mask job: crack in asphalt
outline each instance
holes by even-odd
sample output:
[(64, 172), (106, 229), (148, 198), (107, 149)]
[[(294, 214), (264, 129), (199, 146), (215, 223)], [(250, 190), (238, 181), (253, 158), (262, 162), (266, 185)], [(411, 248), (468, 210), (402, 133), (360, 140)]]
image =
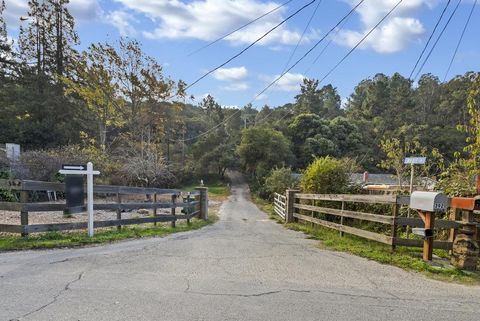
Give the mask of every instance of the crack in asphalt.
[(282, 292), (282, 290), (278, 290), (276, 291), (271, 291), (258, 293), (250, 294), (245, 294), (225, 293), (214, 293), (204, 292), (190, 291), (187, 293), (196, 294), (210, 296), (219, 296), (238, 297), (258, 297), (268, 295), (276, 294)]
[(20, 317), (9, 320), (12, 321), (19, 321), (24, 318), (32, 315), (40, 311), (57, 302), (58, 299), (63, 293), (71, 290), (70, 286), (74, 283), (80, 281), (83, 277), (85, 273), (86, 272), (81, 272), (76, 278), (70, 281), (55, 295), (53, 297), (51, 301), (43, 305), (36, 309), (25, 314)]

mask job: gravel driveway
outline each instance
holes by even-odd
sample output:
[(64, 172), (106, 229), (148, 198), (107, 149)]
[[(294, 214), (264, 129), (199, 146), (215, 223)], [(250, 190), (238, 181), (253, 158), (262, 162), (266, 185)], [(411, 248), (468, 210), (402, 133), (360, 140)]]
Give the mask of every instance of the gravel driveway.
[(427, 279), (423, 276), (347, 254), (318, 249), (314, 241), (306, 239), (303, 234), (288, 230), (270, 220), (248, 200), (248, 187), (236, 176), (231, 197), (221, 207), (219, 222), (199, 230), (171, 235), (167, 237), (128, 241), (90, 248), (6, 253), (0, 254), (0, 320), (219, 320), (415, 320), (480, 320), (480, 287), (453, 285)]

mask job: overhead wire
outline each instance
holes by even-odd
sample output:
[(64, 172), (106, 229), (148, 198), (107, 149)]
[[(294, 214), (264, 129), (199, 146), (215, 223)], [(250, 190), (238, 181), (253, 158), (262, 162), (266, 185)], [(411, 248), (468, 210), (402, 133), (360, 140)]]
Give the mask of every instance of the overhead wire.
[[(317, 12), (319, 7), (322, 2), (322, 0), (320, 0), (317, 4), (308, 21), (302, 33), (293, 50), (292, 50), (286, 63), (282, 70), (282, 72), (286, 70), (291, 61), (295, 54), (307, 31), (310, 26), (311, 23)], [(268, 118), (268, 117), (272, 115), (275, 109), (271, 109), (273, 110), (263, 118), (256, 122), (256, 124), (261, 122)]]
[(445, 82), (446, 79), (449, 73), (456, 56), (457, 52), (465, 34), (467, 28), (471, 19), (473, 13), (477, 4), (477, 0), (475, 0), (472, 6), (464, 26), (460, 37), (458, 41), (453, 55), (451, 59), (443, 80)]
[(291, 70), (295, 67), (304, 59), (333, 31), (359, 7), (365, 0), (361, 0), (343, 17), (340, 20), (337, 24), (333, 27), (319, 40), (292, 65), (288, 68), (281, 74), (277, 77), (270, 83), (261, 91), (254, 97), (253, 101), (257, 99), (258, 97), (264, 93), (277, 82)]
[(423, 69), (423, 68), (433, 52), (446, 29), (450, 23), (458, 8), (462, 0), (459, 0), (454, 8), (445, 24), (442, 29), (436, 40), (432, 46), (429, 52), (414, 77), (413, 80), (416, 80)]
[(295, 54), (307, 31), (310, 26), (311, 23), (317, 12), (319, 7), (323, 0), (319, 0), (317, 4), (308, 21), (301, 35), (301, 36), (297, 42), (296, 45), (290, 55), (283, 69), (283, 71), (287, 68)]
[[(344, 20), (340, 26), (336, 28), (335, 34), (322, 49), (310, 65), (305, 71), (304, 74), (307, 75), (308, 73), (314, 65), (323, 54), (328, 48), (333, 41), (336, 35), (337, 35), (347, 22), (350, 17), (350, 16), (346, 19)], [(263, 121), (265, 120), (272, 115), (275, 111), (275, 109), (271, 109), (273, 110), (258, 122)], [(284, 118), (283, 116), (282, 119)]]
[(395, 6), (377, 23), (374, 27), (370, 29), (368, 33), (366, 33), (364, 37), (357, 42), (357, 43), (347, 54), (343, 56), (341, 60), (324, 75), (324, 77), (320, 79), (319, 83), (323, 82), (337, 67), (347, 59), (349, 55), (355, 51), (368, 37), (371, 33), (379, 27), (390, 15), (403, 1), (404, 0), (399, 0)]
[(290, 3), (296, 0), (289, 0), (267, 12), (248, 22), (228, 33), (218, 38), (199, 48), (189, 53), (187, 56), (191, 56), (211, 46), (220, 41), (241, 30), (270, 14), (276, 11)]
[[(291, 66), (281, 74), (277, 77), (270, 83), (261, 91), (255, 95), (255, 96), (248, 104), (252, 103), (256, 100), (271, 87), (282, 78), (287, 73), (296, 66), (316, 48), (324, 39), (350, 16), (365, 0), (361, 0), (344, 16), (319, 40)], [(232, 118), (242, 110), (239, 109), (221, 122), (202, 133), (192, 137), (186, 139), (178, 140), (171, 140), (174, 141), (188, 141), (196, 139), (206, 135), (210, 132), (214, 130)], [(306, 4), (308, 5), (312, 3)]]
[[(206, 77), (229, 63), (241, 55), (257, 43), (259, 42), (272, 32), (305, 9), (314, 3), (319, 0), (312, 0), (307, 3), (298, 9), (293, 13), (284, 19), (279, 23), (273, 27), (260, 37), (236, 54), (221, 64), (210, 70), (205, 73), (190, 84), (184, 88), (187, 90), (202, 80)], [(169, 97), (172, 98), (174, 97)]]
[(447, 9), (451, 2), (451, 0), (448, 0), (439, 17), (437, 20), (435, 25), (424, 47), (416, 61), (416, 62), (410, 73), (409, 78), (410, 79), (415, 71), (426, 50), (442, 19)]

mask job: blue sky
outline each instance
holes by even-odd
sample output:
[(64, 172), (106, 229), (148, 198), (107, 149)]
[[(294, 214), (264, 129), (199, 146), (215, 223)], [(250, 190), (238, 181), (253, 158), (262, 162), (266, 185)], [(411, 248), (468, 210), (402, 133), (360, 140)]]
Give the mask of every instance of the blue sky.
[[(190, 84), (208, 70), (227, 60), (280, 21), (311, 0), (293, 0), (286, 6), (245, 29), (190, 57), (189, 53), (254, 18), (276, 7), (286, 0), (265, 1), (259, 0), (71, 0), (70, 10), (77, 20), (77, 30), (81, 39), (80, 49), (84, 49), (92, 42), (114, 41), (122, 35), (138, 39), (142, 44), (146, 53), (156, 58), (164, 67), (165, 73), (175, 80), (181, 79)], [(206, 93), (213, 95), (222, 105), (242, 106), (251, 101), (255, 95), (284, 70), (285, 65), (297, 43), (302, 40), (290, 64), (294, 62), (302, 55), (360, 0), (318, 0), (237, 59), (191, 88), (188, 93), (195, 96), (198, 103)], [(379, 73), (391, 74), (398, 71), (405, 76), (409, 75), (447, 0), (404, 0), (389, 18), (333, 73), (321, 85), (330, 83), (337, 87), (344, 101), (349, 96), (358, 82)], [(290, 102), (299, 91), (299, 84), (304, 77), (321, 79), (399, 0), (366, 0), (343, 26), (330, 36), (314, 51), (275, 86), (255, 101), (253, 106), (260, 107), (265, 104), (275, 106)], [(445, 33), (422, 71), (432, 73), (443, 79), (465, 21), (474, 1), (463, 0)], [(480, 5), (477, 6), (447, 79), (470, 70), (480, 71), (480, 42), (478, 36), (480, 28)], [(6, 0), (7, 9), (6, 14), (10, 35), (15, 39), (18, 31), (19, 17), (25, 15), (27, 8), (27, 0)], [(301, 36), (319, 1), (318, 9), (303, 38)], [(324, 45), (331, 43), (316, 63), (312, 63)], [(452, 0), (444, 19), (448, 17), (458, 0)]]

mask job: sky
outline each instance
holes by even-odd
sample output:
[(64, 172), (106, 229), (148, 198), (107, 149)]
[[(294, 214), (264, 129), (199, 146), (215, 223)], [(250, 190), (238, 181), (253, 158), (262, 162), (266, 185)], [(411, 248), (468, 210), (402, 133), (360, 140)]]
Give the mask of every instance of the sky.
[[(190, 53), (286, 2), (287, 0), (264, 1), (260, 0), (70, 0), (69, 9), (75, 18), (81, 42), (78, 50), (85, 50), (92, 42), (115, 42), (121, 35), (139, 40), (147, 54), (153, 57), (163, 66), (165, 74), (174, 80), (182, 80), (189, 84), (238, 53), (270, 29), (313, 0), (292, 0), (286, 5), (236, 33), (192, 55)], [(191, 103), (199, 103), (205, 95), (210, 94), (223, 106), (243, 106), (250, 102), (258, 109), (264, 105), (277, 106), (294, 101), (304, 77), (322, 79), (400, 0), (365, 0), (349, 18), (331, 33), (326, 33), (361, 0), (316, 0), (237, 58), (206, 77), (187, 91), (196, 98)], [(374, 30), (358, 48), (321, 82), (321, 86), (331, 83), (345, 101), (360, 81), (380, 73), (390, 75), (396, 72), (409, 76), (448, 0), (404, 0), (401, 4)], [(463, 0), (421, 72), (431, 73), (443, 80), (474, 0)], [(471, 71), (480, 71), (480, 42), (478, 36), (480, 28), (480, 5), (477, 4), (469, 25), (446, 79)], [(14, 40), (17, 36), (21, 16), (25, 16), (28, 9), (27, 0), (6, 0), (6, 18), (9, 34)], [(272, 87), (264, 93), (259, 95), (264, 88), (311, 49), (324, 36), (323, 41)], [(438, 35), (459, 0), (452, 0), (437, 30)]]

